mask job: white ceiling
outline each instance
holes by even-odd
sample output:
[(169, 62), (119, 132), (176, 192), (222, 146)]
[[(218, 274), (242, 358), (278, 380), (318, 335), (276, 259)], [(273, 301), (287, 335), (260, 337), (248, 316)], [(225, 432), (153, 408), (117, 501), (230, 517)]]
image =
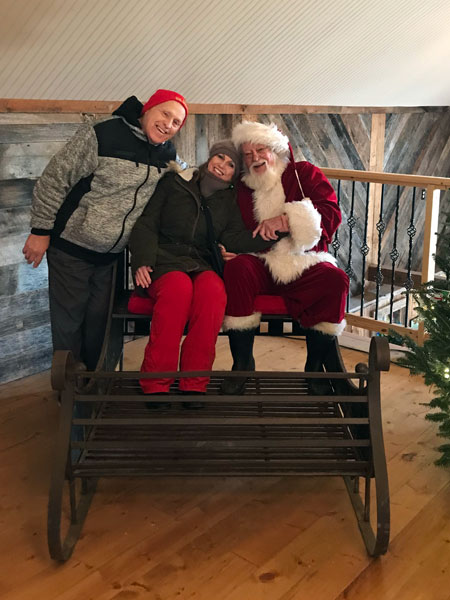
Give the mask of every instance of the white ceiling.
[(0, 0), (0, 97), (38, 99), (120, 100), (133, 93), (143, 100), (158, 87), (177, 89), (192, 103), (281, 104), (356, 106), (418, 106), (450, 104), (450, 0), (140, 0)]

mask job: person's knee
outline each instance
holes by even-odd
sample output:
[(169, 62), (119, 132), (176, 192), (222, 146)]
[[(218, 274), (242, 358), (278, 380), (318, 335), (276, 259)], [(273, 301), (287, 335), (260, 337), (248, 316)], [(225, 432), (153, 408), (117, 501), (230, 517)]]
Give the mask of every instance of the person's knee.
[(248, 255), (240, 255), (225, 264), (223, 278), (227, 289), (232, 289), (239, 281), (239, 285), (248, 287), (254, 285), (260, 278), (260, 270), (261, 266), (255, 257)]
[(324, 286), (324, 290), (328, 289), (331, 294), (341, 293), (342, 294), (347, 294), (349, 286), (349, 279), (347, 275), (343, 270), (328, 263), (323, 263), (324, 267), (321, 275), (322, 285)]
[(158, 289), (157, 296), (158, 300), (164, 299), (164, 301), (181, 301), (184, 299), (191, 301), (192, 295), (193, 287), (191, 278), (186, 273), (178, 271), (174, 271), (163, 275), (159, 280), (155, 281), (158, 285)]
[(234, 276), (243, 274), (247, 273), (251, 273), (254, 271), (253, 256), (243, 254), (236, 257), (226, 262), (224, 268), (224, 279), (228, 276)]
[(343, 270), (336, 267), (333, 273), (333, 284), (337, 290), (344, 294), (347, 294), (349, 289), (349, 278), (347, 274)]
[(206, 303), (210, 303), (218, 309), (224, 309), (227, 297), (223, 280), (213, 271), (206, 271), (198, 275), (195, 285), (197, 288), (198, 294)]

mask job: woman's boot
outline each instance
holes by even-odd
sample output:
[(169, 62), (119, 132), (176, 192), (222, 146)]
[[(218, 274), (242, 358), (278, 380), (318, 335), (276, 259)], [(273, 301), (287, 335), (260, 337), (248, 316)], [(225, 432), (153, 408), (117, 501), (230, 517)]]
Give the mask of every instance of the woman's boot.
[[(253, 346), (256, 329), (251, 329), (247, 330), (228, 330), (230, 348), (233, 359), (232, 371), (255, 371), (255, 362), (253, 356)], [(225, 378), (221, 387), (221, 393), (227, 395), (239, 395), (244, 393), (245, 387), (247, 380), (246, 376), (236, 378)]]

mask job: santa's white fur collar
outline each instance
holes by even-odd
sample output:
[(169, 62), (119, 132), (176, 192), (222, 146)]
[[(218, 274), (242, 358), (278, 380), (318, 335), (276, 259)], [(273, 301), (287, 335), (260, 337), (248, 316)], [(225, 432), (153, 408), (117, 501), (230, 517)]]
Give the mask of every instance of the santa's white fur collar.
[(276, 173), (276, 177), (260, 179), (261, 175), (253, 175), (249, 174), (243, 177), (243, 181), (248, 184), (252, 183), (253, 210), (255, 219), (258, 223), (284, 213), (288, 216), (290, 235), (276, 243), (270, 251), (259, 255), (268, 267), (276, 283), (288, 283), (296, 279), (307, 269), (321, 262), (329, 262), (336, 265), (335, 259), (327, 252), (314, 252), (310, 250), (319, 242), (322, 233), (321, 224), (321, 215), (309, 198), (293, 202), (286, 202), (284, 189), (281, 180), (281, 175), (286, 167), (285, 161), (278, 161), (269, 171)]

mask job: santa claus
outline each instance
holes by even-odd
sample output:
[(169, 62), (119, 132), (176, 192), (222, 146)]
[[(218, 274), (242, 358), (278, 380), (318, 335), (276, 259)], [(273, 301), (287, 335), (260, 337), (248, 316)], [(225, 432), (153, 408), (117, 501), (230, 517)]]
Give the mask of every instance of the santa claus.
[[(273, 124), (267, 125), (256, 122), (242, 122), (233, 129), (232, 139), (242, 153), (244, 170), (237, 187), (238, 203), (246, 226), (265, 239), (276, 240), (279, 233), (285, 232), (285, 236), (264, 253), (234, 255), (225, 252), (224, 280), (228, 297), (224, 328), (228, 332), (233, 361), (233, 370), (254, 370), (253, 347), (254, 336), (262, 314), (254, 311), (255, 297), (262, 294), (281, 296), (290, 315), (306, 329), (307, 355), (305, 371), (312, 372), (339, 370), (336, 364), (336, 338), (345, 328), (344, 312), (348, 288), (348, 277), (336, 264), (334, 257), (328, 253), (328, 245), (341, 221), (341, 214), (333, 188), (320, 169), (306, 161), (294, 162), (292, 151), (288, 138)], [(244, 392), (246, 379), (231, 378), (224, 381), (222, 391), (227, 394), (240, 394)], [(324, 394), (330, 391), (330, 383), (323, 379), (309, 380), (312, 393)]]

